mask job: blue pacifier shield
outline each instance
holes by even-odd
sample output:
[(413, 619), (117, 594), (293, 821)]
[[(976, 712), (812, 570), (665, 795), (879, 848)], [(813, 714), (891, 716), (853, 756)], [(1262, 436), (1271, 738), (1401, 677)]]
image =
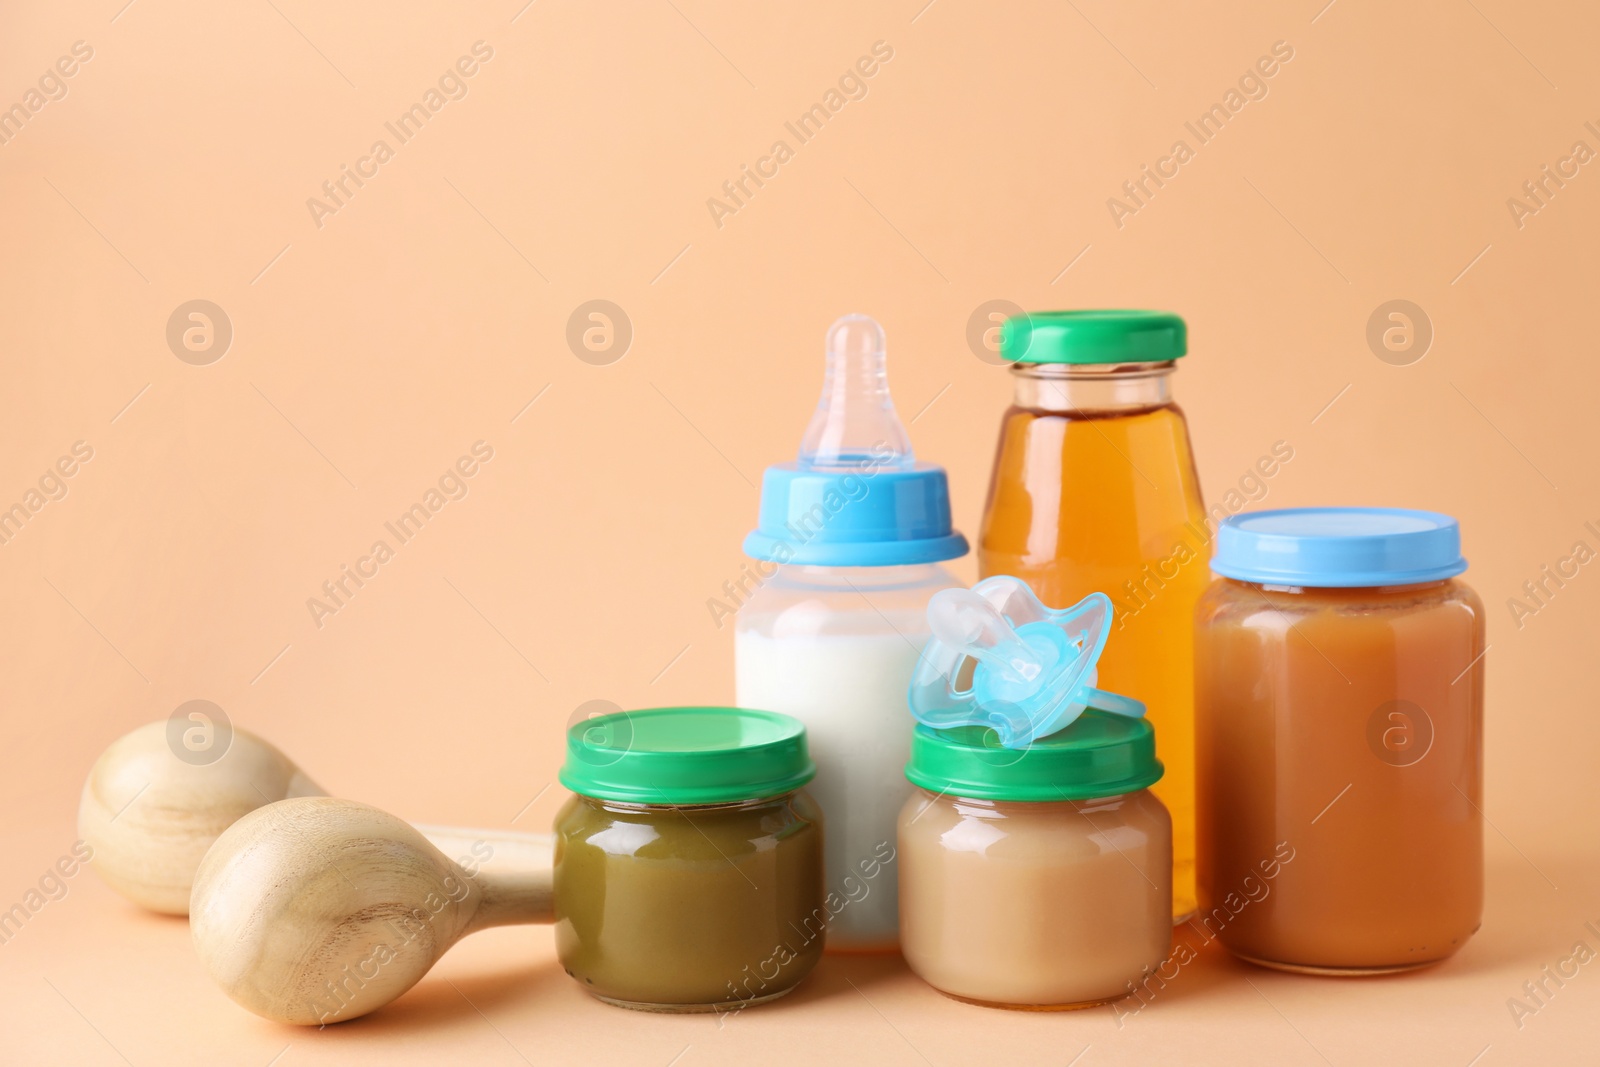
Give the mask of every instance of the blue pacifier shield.
[(934, 635), (922, 652), (908, 692), (908, 704), (916, 720), (936, 729), (972, 724), (994, 728), (1004, 748), (1019, 748), (1068, 726), (1089, 706), (1133, 718), (1146, 712), (1141, 701), (1096, 689), (1096, 666), (1109, 635), (1114, 610), (1109, 597), (1097, 591), (1067, 609), (1051, 609), (1042, 604), (1025, 583), (1011, 576), (995, 576), (967, 589), (942, 590), (930, 600), (927, 616)]

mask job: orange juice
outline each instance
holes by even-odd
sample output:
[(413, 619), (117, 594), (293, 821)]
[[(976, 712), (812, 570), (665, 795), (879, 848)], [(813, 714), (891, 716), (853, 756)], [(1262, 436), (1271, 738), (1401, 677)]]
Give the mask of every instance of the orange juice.
[(1114, 629), (1100, 661), (1098, 686), (1145, 702), (1166, 776), (1152, 788), (1171, 814), (1173, 826), (1173, 915), (1181, 920), (1195, 911), (1193, 618), (1196, 602), (1208, 583), (1209, 533), (1184, 416), (1170, 396), (1171, 360), (1089, 364), (1029, 361), (1057, 350), (1041, 316), (1031, 316), (1027, 354), (1015, 358), (1016, 400), (1004, 416), (978, 552), (980, 575), (1010, 574), (1025, 580), (1048, 606), (1070, 605), (1094, 590), (1109, 594), (1117, 608)]

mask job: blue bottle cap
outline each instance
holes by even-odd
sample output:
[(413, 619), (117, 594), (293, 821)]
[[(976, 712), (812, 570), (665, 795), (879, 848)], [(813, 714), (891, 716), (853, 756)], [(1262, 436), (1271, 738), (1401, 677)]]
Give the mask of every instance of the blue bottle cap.
[(834, 322), (827, 337), (827, 369), (821, 399), (802, 440), (797, 461), (769, 467), (764, 474), (757, 528), (747, 536), (742, 549), (753, 559), (830, 566), (885, 566), (936, 562), (965, 555), (969, 543), (952, 527), (947, 478), (942, 467), (917, 462), (887, 390), (884, 331), (870, 316), (849, 315)]
[(1330, 507), (1283, 509), (1244, 513), (1225, 519), (1218, 530), (1211, 570), (1224, 577), (1262, 584), (1336, 588), (1389, 586), (1437, 581), (1462, 573), (1468, 566), (1460, 551), (1459, 525), (1453, 517), (1430, 511), (1389, 508)]

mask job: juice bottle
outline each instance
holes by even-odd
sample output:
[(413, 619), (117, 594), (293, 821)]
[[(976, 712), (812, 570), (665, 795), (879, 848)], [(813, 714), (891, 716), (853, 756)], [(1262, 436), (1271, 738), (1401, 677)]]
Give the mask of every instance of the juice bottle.
[(980, 576), (1010, 574), (1025, 580), (1046, 605), (1062, 608), (1096, 591), (1107, 591), (1115, 605), (1115, 630), (1099, 665), (1099, 686), (1144, 702), (1167, 773), (1152, 789), (1171, 814), (1173, 825), (1173, 916), (1184, 920), (1196, 910), (1195, 871), (1193, 621), (1196, 602), (1210, 580), (1207, 565), (1210, 537), (1184, 415), (1172, 399), (1170, 381), (1176, 360), (1186, 353), (1186, 326), (1179, 316), (1147, 311), (1067, 311), (1037, 313), (1008, 320), (1002, 329), (1001, 354), (1012, 363), (1016, 399), (1004, 415), (978, 551)]
[(925, 612), (931, 595), (958, 583), (939, 563), (966, 554), (967, 540), (952, 529), (944, 469), (917, 460), (888, 393), (883, 330), (866, 315), (839, 319), (829, 330), (824, 390), (794, 462), (770, 466), (764, 474), (758, 526), (743, 543), (760, 583), (738, 610), (735, 637), (736, 692), (739, 705), (784, 713), (804, 722), (818, 771), (809, 791), (823, 810), (827, 923), (828, 951), (893, 951), (898, 945), (897, 819), (911, 787), (904, 777), (912, 727), (905, 695), (928, 631)]

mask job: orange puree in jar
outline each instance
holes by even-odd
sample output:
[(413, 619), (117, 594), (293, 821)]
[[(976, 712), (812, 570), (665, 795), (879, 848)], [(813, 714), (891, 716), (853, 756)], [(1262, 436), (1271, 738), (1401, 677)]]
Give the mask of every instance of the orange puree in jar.
[[(1219, 529), (1215, 570), (1264, 580), (1218, 579), (1197, 608), (1197, 731), (1199, 766), (1200, 927), (1242, 958), (1282, 969), (1316, 973), (1366, 974), (1408, 969), (1450, 957), (1478, 929), (1482, 911), (1482, 720), (1484, 616), (1477, 594), (1450, 575), (1462, 569), (1453, 520), (1430, 513), (1372, 509), (1303, 509), (1236, 516)], [(1365, 562), (1295, 564), (1293, 554), (1320, 537), (1358, 553), (1371, 541)], [(1396, 566), (1394, 543), (1441, 534), (1450, 547), (1421, 552), (1410, 567)], [(1251, 556), (1239, 543), (1240, 534), (1275, 543)], [(1251, 571), (1264, 560), (1275, 573)], [(1366, 585), (1311, 585), (1343, 580)]]

